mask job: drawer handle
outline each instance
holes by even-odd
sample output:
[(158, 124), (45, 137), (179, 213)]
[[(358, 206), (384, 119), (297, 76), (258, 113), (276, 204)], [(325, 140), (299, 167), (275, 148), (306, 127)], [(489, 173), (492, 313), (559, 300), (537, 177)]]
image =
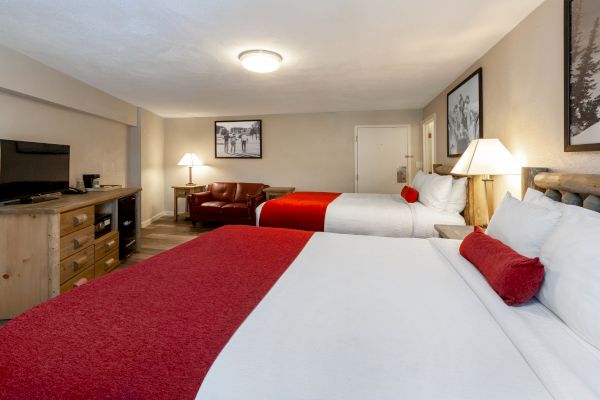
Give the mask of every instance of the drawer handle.
[(73, 225), (76, 226), (80, 225), (87, 221), (88, 219), (88, 215), (86, 214), (81, 214), (73, 217)]
[(110, 258), (109, 260), (105, 261), (105, 270), (111, 269), (110, 268), (114, 263), (115, 262), (114, 258)]
[(107, 252), (108, 251), (112, 249), (116, 244), (116, 241), (113, 239), (105, 244), (105, 248)]
[(87, 236), (82, 236), (84, 237), (77, 238), (73, 240), (73, 244), (75, 249), (76, 249), (82, 246), (89, 241), (90, 238)]
[(74, 289), (80, 287), (88, 282), (88, 279), (86, 278), (82, 278), (73, 284)]
[(87, 264), (88, 259), (87, 255), (85, 255), (73, 261), (73, 270), (74, 272), (81, 268), (86, 262)]

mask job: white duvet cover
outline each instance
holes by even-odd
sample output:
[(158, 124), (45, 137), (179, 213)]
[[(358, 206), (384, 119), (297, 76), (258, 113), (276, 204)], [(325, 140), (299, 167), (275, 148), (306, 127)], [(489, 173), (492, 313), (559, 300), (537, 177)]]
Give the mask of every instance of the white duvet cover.
[(510, 307), (503, 304), (475, 269), (457, 254), (459, 242), (439, 239), (404, 239), (316, 233), (297, 258), (234, 335), (213, 364), (198, 392), (197, 399), (244, 399), (253, 400), (276, 399), (345, 399), (503, 399), (598, 398), (600, 393), (600, 356), (576, 337), (562, 322), (539, 303), (533, 302), (521, 307)]
[[(425, 238), (437, 236), (433, 224), (440, 224), (465, 225), (464, 219), (460, 214), (433, 209), (418, 202), (409, 204), (399, 195), (391, 194), (343, 193), (337, 198), (331, 202), (327, 208), (324, 227), (325, 232), (392, 237), (412, 237)], [(260, 221), (260, 213), (264, 204), (257, 206), (257, 226)]]

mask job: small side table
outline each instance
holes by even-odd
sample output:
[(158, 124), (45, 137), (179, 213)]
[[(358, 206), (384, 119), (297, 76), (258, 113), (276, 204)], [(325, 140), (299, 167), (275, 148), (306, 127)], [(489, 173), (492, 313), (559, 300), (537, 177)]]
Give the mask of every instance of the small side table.
[(470, 225), (447, 225), (435, 224), (434, 226), (435, 230), (439, 233), (441, 238), (451, 239), (462, 240), (469, 234), (474, 231), (474, 226)]
[(266, 193), (266, 198), (267, 200), (271, 200), (282, 196), (288, 194), (292, 193), (295, 191), (295, 187), (271, 187), (264, 189), (265, 195)]
[(187, 200), (187, 196), (192, 194), (201, 192), (206, 190), (206, 185), (176, 185), (172, 187), (174, 191), (174, 218), (177, 223), (178, 219), (178, 198), (186, 198), (186, 204), (185, 206), (186, 218), (189, 214)]

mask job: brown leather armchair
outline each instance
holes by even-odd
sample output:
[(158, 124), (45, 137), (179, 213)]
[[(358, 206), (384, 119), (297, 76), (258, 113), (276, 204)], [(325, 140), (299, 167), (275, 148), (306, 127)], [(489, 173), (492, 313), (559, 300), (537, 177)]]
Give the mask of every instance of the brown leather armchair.
[(234, 224), (244, 224), (255, 225), (256, 217), (255, 211), (257, 206), (267, 199), (263, 190), (270, 186), (260, 183), (242, 183), (216, 182), (208, 185), (207, 191), (190, 195), (187, 199), (189, 207), (191, 221), (194, 226), (198, 222), (220, 222)]

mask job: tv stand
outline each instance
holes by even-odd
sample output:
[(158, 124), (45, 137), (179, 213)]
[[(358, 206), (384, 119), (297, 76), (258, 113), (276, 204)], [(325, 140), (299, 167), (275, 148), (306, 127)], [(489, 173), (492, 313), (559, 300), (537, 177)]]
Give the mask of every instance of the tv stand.
[(22, 198), (19, 201), (20, 204), (30, 204), (41, 203), (46, 201), (57, 200), (61, 198), (61, 195), (58, 193), (54, 193), (56, 194), (39, 195)]
[[(139, 250), (140, 221), (139, 216), (140, 192), (142, 188), (122, 188), (114, 190), (101, 192), (91, 192), (76, 196), (63, 196), (51, 202), (45, 195), (43, 203), (16, 204), (0, 207), (0, 238), (5, 239), (0, 241), (0, 319), (9, 319), (38, 304), (80, 285), (85, 282), (111, 272), (119, 265), (119, 236), (117, 216), (119, 209), (119, 199), (134, 197), (131, 213), (135, 214), (133, 234), (136, 244), (131, 246), (135, 250)], [(97, 238), (95, 236), (95, 213), (108, 213), (112, 215), (111, 231)]]

